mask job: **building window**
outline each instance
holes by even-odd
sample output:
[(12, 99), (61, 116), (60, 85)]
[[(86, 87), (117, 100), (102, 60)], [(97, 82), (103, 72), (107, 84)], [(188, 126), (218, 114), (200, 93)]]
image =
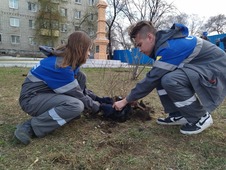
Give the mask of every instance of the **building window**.
[(53, 3), (47, 3), (47, 4), (43, 10), (46, 12), (57, 12), (58, 10), (58, 3), (54, 3), (51, 1)]
[(81, 4), (81, 0), (75, 0), (75, 3), (77, 3)]
[(10, 26), (19, 27), (19, 19), (17, 18), (10, 18)]
[(89, 6), (93, 6), (95, 2), (95, 0), (89, 0)]
[[(47, 0), (50, 2), (55, 3), (59, 3), (60, 0)], [(40, 1), (41, 0), (39, 0), (39, 1)]]
[(19, 44), (20, 42), (20, 36), (11, 35), (11, 43), (14, 44)]
[(92, 28), (88, 28), (88, 32), (89, 36), (93, 36), (94, 34), (94, 30)]
[(63, 8), (60, 8), (61, 17), (62, 16), (67, 17), (67, 9)]
[(97, 45), (95, 50), (97, 54), (98, 52), (99, 54), (99, 45)]
[(67, 30), (67, 25), (65, 24), (61, 24), (60, 29), (61, 32), (66, 32)]
[(45, 29), (49, 29), (50, 25), (49, 27), (50, 23), (49, 25), (49, 20), (44, 20), (46, 19), (42, 20), (41, 24), (40, 22), (40, 27)]
[(40, 27), (46, 29), (52, 29), (59, 30), (59, 24), (58, 20), (51, 20), (46, 19), (42, 20), (43, 21), (39, 24), (41, 24)]
[(35, 28), (35, 24), (34, 20), (29, 20), (29, 27), (33, 29)]
[(64, 45), (66, 44), (66, 41), (65, 40), (61, 40), (61, 44)]
[(75, 31), (76, 31), (80, 30), (80, 26), (76, 25), (75, 26)]
[(80, 19), (81, 17), (81, 11), (75, 11), (75, 17), (76, 19)]
[(29, 44), (32, 45), (36, 45), (36, 44), (33, 37), (29, 37), (28, 41), (29, 39)]
[(90, 13), (90, 20), (93, 21), (94, 19), (94, 14)]
[(9, 7), (11, 8), (18, 9), (18, 0), (9, 0)]
[(28, 10), (33, 12), (37, 12), (37, 4), (29, 2), (28, 3)]
[(53, 20), (51, 22), (51, 26), (53, 26), (49, 29), (59, 30), (59, 21), (57, 20)]

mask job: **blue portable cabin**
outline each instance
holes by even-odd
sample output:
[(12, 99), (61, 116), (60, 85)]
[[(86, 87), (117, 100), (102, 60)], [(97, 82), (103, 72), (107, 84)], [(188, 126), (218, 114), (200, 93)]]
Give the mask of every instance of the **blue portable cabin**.
[[(211, 40), (209, 41), (212, 42), (214, 44), (216, 44), (217, 39), (218, 39), (222, 38), (226, 36), (226, 34), (218, 34), (216, 35), (209, 36), (207, 37)], [(222, 42), (221, 41), (219, 46), (223, 51), (224, 49), (224, 47)]]
[(139, 48), (134, 48), (130, 51), (131, 50), (114, 50), (114, 53), (113, 60), (120, 60), (121, 62), (125, 62), (132, 65), (149, 65), (153, 64), (153, 59), (152, 59), (148, 56), (144, 54), (139, 51)]
[(131, 63), (132, 59), (131, 52), (128, 50), (114, 50), (113, 59), (114, 60), (120, 60), (122, 62), (127, 63)]

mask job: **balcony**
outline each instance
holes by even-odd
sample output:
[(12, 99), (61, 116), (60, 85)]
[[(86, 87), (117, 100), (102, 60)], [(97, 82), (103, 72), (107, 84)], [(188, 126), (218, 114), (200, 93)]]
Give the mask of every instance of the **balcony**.
[(40, 34), (44, 36), (48, 36), (59, 37), (60, 33), (60, 31), (58, 30), (42, 29), (40, 29)]

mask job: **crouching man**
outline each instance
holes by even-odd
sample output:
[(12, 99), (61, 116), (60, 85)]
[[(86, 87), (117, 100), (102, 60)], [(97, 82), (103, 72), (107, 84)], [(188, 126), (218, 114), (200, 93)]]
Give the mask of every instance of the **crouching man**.
[(152, 69), (147, 73), (145, 78), (139, 82), (123, 100), (114, 103), (113, 107), (117, 110), (121, 110), (126, 104), (144, 97), (149, 94), (152, 90), (156, 88), (165, 111), (169, 116), (166, 118), (159, 118), (156, 123), (163, 125), (181, 125), (180, 132), (188, 135), (197, 134), (208, 128), (214, 123), (210, 113), (220, 105), (224, 99), (226, 95), (226, 53), (215, 45), (198, 37), (188, 35), (188, 28), (181, 24), (175, 24), (168, 30), (163, 30), (157, 31), (154, 27), (151, 22), (145, 21), (140, 21), (131, 28), (130, 37), (135, 43), (142, 53), (146, 54), (155, 61)]

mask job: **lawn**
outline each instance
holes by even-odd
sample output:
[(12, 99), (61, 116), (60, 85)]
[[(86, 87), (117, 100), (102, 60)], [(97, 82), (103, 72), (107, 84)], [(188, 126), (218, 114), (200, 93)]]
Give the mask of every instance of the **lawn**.
[[(144, 121), (138, 117), (134, 117), (123, 123), (108, 121), (96, 118), (88, 118), (84, 116), (77, 120), (74, 120), (43, 138), (36, 138), (27, 146), (22, 145), (15, 139), (13, 134), (17, 124), (29, 118), (30, 117), (19, 108), (18, 99), (22, 83), (29, 69), (15, 67), (17, 68), (0, 68), (0, 170), (24, 170), (28, 169), (39, 170), (226, 170), (226, 101), (216, 110), (212, 114), (214, 120), (214, 124), (201, 134), (190, 136), (182, 135), (179, 131), (180, 127), (176, 126), (161, 126), (156, 124), (156, 119), (161, 116), (165, 116), (156, 92), (154, 91), (142, 100), (155, 110), (150, 114), (152, 120)], [(106, 69), (88, 68), (82, 70), (87, 74), (87, 87), (100, 96), (126, 95), (138, 80), (142, 78), (148, 69), (145, 69), (138, 79), (132, 81), (130, 78), (130, 70), (126, 69)]]

